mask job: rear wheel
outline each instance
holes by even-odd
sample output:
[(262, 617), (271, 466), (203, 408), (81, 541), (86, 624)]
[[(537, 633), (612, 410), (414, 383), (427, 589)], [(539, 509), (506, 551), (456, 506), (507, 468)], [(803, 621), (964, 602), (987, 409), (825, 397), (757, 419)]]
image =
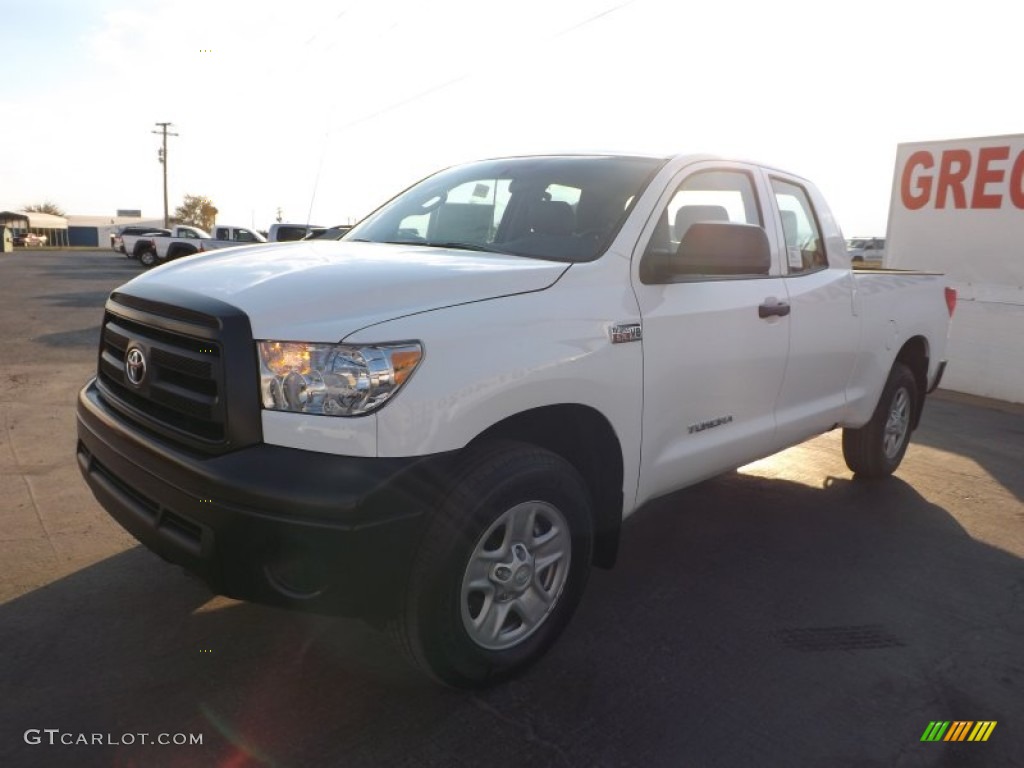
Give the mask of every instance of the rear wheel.
[(562, 458), (544, 449), (511, 442), (486, 446), (465, 463), (451, 493), (430, 520), (414, 564), (402, 609), (392, 628), (405, 654), (419, 667), (442, 682), (459, 687), (478, 687), (504, 680), (534, 663), (559, 636), (580, 601), (589, 572), (593, 543), (593, 527), (588, 489), (576, 470)]
[(905, 364), (898, 362), (893, 366), (871, 420), (863, 427), (856, 429), (843, 429), (843, 454), (848, 467), (858, 476), (876, 478), (892, 474), (899, 466), (906, 452), (910, 439), (912, 422), (918, 406), (918, 392), (917, 383), (911, 371)]

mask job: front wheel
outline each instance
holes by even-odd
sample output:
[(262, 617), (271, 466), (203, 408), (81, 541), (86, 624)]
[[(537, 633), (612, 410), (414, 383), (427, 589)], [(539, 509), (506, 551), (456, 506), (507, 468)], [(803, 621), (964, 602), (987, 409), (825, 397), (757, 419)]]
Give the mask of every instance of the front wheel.
[(401, 648), (415, 664), (440, 681), (458, 687), (478, 687), (499, 682), (526, 668), (540, 657), (564, 629), (581, 598), (589, 572), (593, 543), (593, 526), (588, 488), (574, 468), (561, 457), (537, 447), (508, 442), (483, 447), (464, 465), (451, 493), (429, 521), (412, 569), (403, 607), (392, 628)]
[(871, 420), (862, 428), (843, 430), (843, 454), (848, 467), (858, 476), (869, 478), (883, 477), (892, 474), (901, 463), (909, 444), (914, 416), (918, 408), (919, 393), (914, 375), (904, 363), (896, 362), (891, 370), (879, 401)]
[(147, 269), (152, 268), (157, 262), (158, 258), (155, 250), (151, 249), (147, 249), (140, 252), (138, 258), (141, 265)]

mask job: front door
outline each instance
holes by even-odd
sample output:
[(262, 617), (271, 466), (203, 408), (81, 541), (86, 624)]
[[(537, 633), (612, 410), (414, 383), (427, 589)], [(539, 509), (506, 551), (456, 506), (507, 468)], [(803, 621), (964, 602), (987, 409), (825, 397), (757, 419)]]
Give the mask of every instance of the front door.
[(691, 224), (706, 221), (728, 221), (765, 226), (764, 181), (756, 170), (738, 164), (705, 162), (686, 168), (670, 186), (634, 255), (634, 282), (643, 324), (644, 374), (642, 464), (637, 503), (720, 473), (777, 450), (775, 407), (786, 368), (789, 340), (786, 287), (780, 273), (777, 241), (773, 219), (767, 225), (773, 260), (766, 274), (677, 274), (666, 277), (650, 267), (660, 259), (672, 259)]

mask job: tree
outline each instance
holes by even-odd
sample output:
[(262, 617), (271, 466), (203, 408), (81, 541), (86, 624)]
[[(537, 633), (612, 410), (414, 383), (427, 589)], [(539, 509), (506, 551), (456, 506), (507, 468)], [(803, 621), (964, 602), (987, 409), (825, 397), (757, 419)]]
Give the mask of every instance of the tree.
[(54, 215), (62, 217), (66, 216), (65, 212), (60, 206), (53, 202), (48, 201), (24, 206), (23, 210), (26, 212), (36, 212)]
[(277, 207), (276, 212), (276, 223), (282, 223), (283, 219), (283, 212), (281, 207)]
[(212, 230), (218, 210), (208, 197), (196, 195), (185, 195), (183, 203), (175, 210), (174, 218), (181, 223), (195, 226), (208, 231)]

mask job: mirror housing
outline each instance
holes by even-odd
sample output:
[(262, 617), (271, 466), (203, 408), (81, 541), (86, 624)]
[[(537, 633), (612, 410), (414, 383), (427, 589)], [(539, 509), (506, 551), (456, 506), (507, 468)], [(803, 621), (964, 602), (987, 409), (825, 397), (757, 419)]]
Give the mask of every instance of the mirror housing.
[(688, 228), (676, 253), (665, 266), (671, 275), (700, 275), (719, 276), (752, 275), (765, 276), (769, 274), (771, 263), (770, 246), (765, 230), (758, 225), (729, 222), (696, 222)]

